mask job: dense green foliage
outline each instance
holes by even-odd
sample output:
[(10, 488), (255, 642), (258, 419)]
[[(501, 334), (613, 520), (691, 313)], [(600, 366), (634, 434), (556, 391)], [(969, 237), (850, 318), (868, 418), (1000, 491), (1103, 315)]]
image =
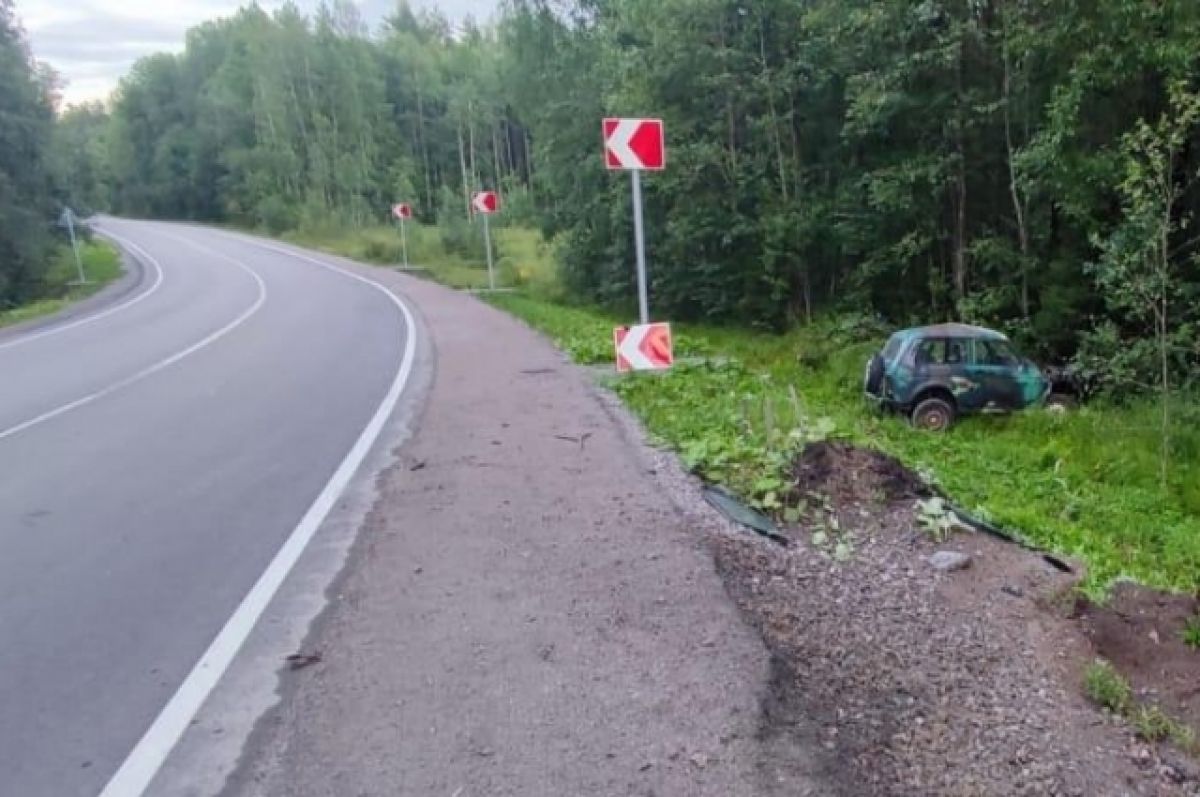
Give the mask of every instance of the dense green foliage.
[(52, 201), (53, 183), (49, 147), (53, 126), (50, 74), (33, 61), (13, 13), (12, 0), (0, 0), (0, 310), (37, 296), (41, 290), (44, 270), (53, 245), (52, 226), (56, 216), (56, 208)]
[[(403, 1), (378, 32), (367, 31), (350, 3), (332, 2), (308, 20), (289, 5), (271, 15), (256, 6), (192, 30), (182, 55), (157, 55), (140, 61), (115, 95), (105, 146), (77, 191), (90, 202), (103, 185), (115, 210), (132, 214), (230, 221), (281, 232), (377, 225), (393, 199), (412, 199), (423, 219), (468, 229), (467, 195), (478, 187), (502, 188), (507, 218), (536, 222), (557, 241), (567, 288), (577, 298), (627, 308), (633, 289), (628, 183), (602, 167), (598, 122), (604, 115), (657, 115), (667, 119), (670, 168), (646, 179), (653, 305), (658, 316), (781, 330), (831, 304), (903, 323), (955, 317), (1001, 326), (1042, 358), (1077, 358), (1120, 392), (1181, 385), (1200, 358), (1196, 303), (1200, 275), (1188, 223), (1200, 199), (1193, 187), (1200, 161), (1196, 115), (1200, 5), (1190, 0), (1018, 0), (570, 0), (507, 0), (495, 26), (455, 28), (435, 13), (415, 13)], [(76, 130), (93, 124), (92, 114), (69, 117)]]
[[(1036, 410), (1011, 416), (971, 418), (944, 435), (917, 434), (900, 418), (878, 415), (861, 399), (861, 369), (866, 354), (878, 345), (868, 319), (849, 317), (823, 320), (785, 336), (687, 325), (677, 331), (685, 354), (708, 354), (709, 362), (678, 366), (669, 373), (621, 379), (613, 385), (655, 435), (679, 451), (686, 464), (708, 479), (721, 482), (782, 515), (789, 507), (779, 503), (786, 464), (804, 442), (831, 434), (892, 453), (940, 485), (961, 504), (1039, 544), (1082, 558), (1088, 565), (1087, 589), (1099, 597), (1116, 577), (1129, 577), (1150, 585), (1188, 592), (1200, 589), (1200, 422), (1195, 408), (1178, 406), (1172, 421), (1180, 455), (1165, 493), (1159, 481), (1156, 406), (1142, 401), (1120, 406), (1097, 402), (1067, 416)], [(582, 361), (611, 362), (611, 349), (584, 345), (610, 336), (613, 318), (600, 312), (561, 307), (527, 297), (497, 296), (492, 301), (529, 321)]]
[(383, 221), (393, 200), (411, 201), (424, 221), (444, 214), (465, 219), (469, 192), (483, 186), (518, 185), (527, 175), (527, 137), (506, 111), (490, 36), (472, 27), (452, 37), (449, 25), (438, 16), (417, 17), (402, 4), (380, 37), (371, 40), (352, 3), (334, 2), (308, 20), (289, 4), (271, 16), (257, 5), (190, 30), (183, 55), (157, 55), (141, 60), (123, 81), (114, 99), (107, 162), (113, 208), (129, 214), (237, 222), (273, 230), (355, 228)]

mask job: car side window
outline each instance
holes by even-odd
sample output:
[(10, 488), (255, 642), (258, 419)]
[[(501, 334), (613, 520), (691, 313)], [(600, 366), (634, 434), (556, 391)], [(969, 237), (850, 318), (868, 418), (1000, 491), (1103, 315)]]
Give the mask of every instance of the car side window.
[(999, 340), (976, 340), (976, 364), (1001, 367), (1012, 367), (1020, 363), (1020, 359), (1007, 341)]
[(946, 338), (928, 338), (920, 341), (916, 347), (914, 360), (916, 366), (942, 365), (946, 363)]
[(945, 361), (947, 365), (964, 365), (967, 361), (967, 353), (969, 349), (969, 341), (962, 339), (949, 339), (947, 342), (946, 357)]

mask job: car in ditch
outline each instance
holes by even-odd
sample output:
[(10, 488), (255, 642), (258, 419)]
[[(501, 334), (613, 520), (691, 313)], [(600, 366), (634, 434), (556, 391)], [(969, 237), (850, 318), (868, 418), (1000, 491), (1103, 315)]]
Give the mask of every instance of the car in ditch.
[(959, 323), (946, 323), (902, 330), (893, 334), (881, 351), (873, 355), (867, 362), (864, 388), (867, 398), (879, 406), (907, 415), (916, 428), (932, 431), (945, 431), (962, 415), (984, 412), (1010, 412), (1041, 404), (1050, 395), (1052, 383), (1034, 363), (1020, 354), (1004, 334), (990, 329)]

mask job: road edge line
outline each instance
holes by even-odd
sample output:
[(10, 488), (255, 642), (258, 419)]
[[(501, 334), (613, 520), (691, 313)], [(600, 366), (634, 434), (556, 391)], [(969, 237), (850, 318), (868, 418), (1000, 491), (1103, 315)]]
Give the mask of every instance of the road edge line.
[(137, 797), (145, 792), (203, 704), (227, 670), (279, 589), (375, 444), (400, 400), (415, 365), (417, 326), (412, 312), (398, 296), (381, 284), (307, 256), (247, 239), (242, 239), (253, 245), (304, 260), (361, 282), (383, 293), (400, 311), (406, 326), (406, 342), (399, 369), (387, 393), (345, 457), (271, 561), (173, 695), (100, 793), (99, 797)]

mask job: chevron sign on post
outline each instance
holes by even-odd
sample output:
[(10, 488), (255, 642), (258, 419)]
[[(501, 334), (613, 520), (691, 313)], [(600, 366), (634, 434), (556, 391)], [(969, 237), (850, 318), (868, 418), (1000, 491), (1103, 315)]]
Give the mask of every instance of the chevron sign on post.
[(493, 191), (479, 191), (472, 194), (471, 207), (472, 211), (483, 217), (486, 257), (488, 272), (489, 290), (496, 290), (489, 219), (491, 215), (499, 212), (499, 199), (497, 193)]
[(603, 128), (605, 144), (606, 164), (609, 170), (665, 170), (665, 147), (663, 122), (659, 119), (630, 119), (608, 118), (603, 121)]
[(498, 197), (496, 193), (492, 191), (481, 191), (473, 193), (472, 200), (472, 209), (477, 213), (488, 215), (493, 214), (498, 212), (499, 206)]
[(673, 351), (670, 327), (669, 323), (655, 323), (628, 327), (618, 327), (614, 329), (614, 343), (616, 351), (617, 369), (620, 372), (647, 370), (660, 370), (670, 368), (673, 362)]
[(631, 177), (640, 321), (643, 326), (649, 323), (648, 284), (647, 280), (641, 182), (640, 174), (643, 170), (656, 171), (665, 169), (665, 139), (662, 119), (620, 118), (605, 118), (602, 123), (606, 167), (610, 170), (628, 170)]
[(405, 221), (411, 219), (413, 216), (412, 206), (407, 203), (397, 203), (392, 206), (392, 214), (398, 223), (402, 241), (402, 266), (405, 270), (409, 268), (409, 264), (407, 244), (407, 237), (405, 227)]

